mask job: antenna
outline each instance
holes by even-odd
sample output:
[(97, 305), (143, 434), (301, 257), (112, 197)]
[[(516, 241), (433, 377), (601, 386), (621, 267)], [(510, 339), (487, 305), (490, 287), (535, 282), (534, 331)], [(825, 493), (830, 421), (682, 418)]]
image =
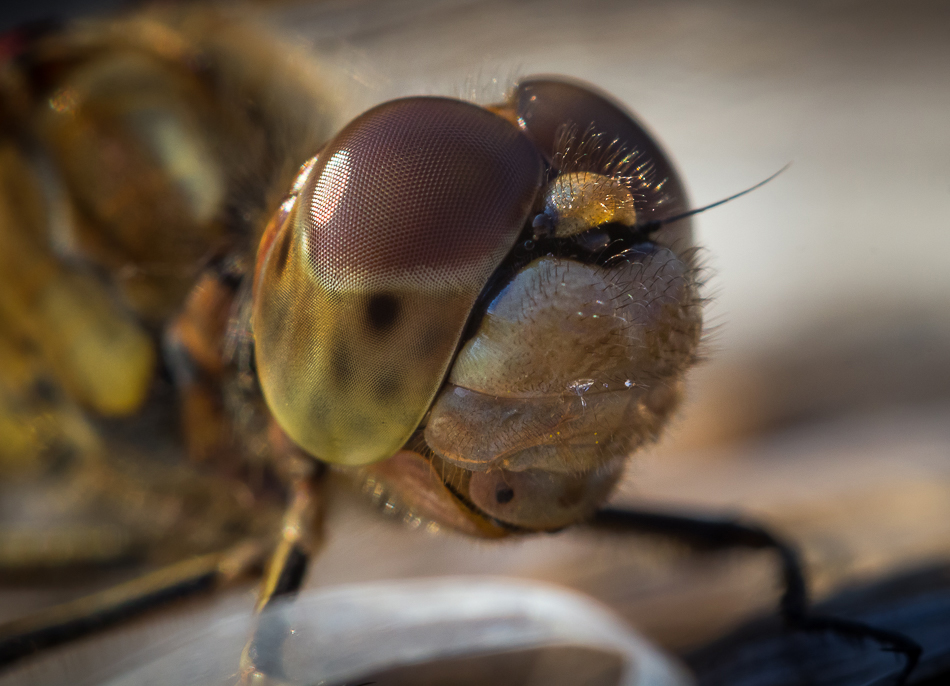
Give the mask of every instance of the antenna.
[(762, 181), (744, 190), (716, 202), (663, 219), (647, 221), (642, 223), (636, 223), (630, 227), (637, 235), (648, 236), (664, 226), (688, 217), (695, 215), (743, 196), (759, 188), (768, 183), (784, 172), (791, 166), (791, 161), (776, 172)]

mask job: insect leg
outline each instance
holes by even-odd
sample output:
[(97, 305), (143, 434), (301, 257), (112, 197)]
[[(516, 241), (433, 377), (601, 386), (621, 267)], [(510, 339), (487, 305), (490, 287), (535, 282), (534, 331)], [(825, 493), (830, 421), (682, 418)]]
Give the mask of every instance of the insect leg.
[(221, 586), (238, 577), (259, 564), (269, 548), (268, 541), (247, 541), (222, 552), (205, 555), (174, 564), (100, 592), (52, 607), (27, 617), (0, 624), (0, 667), (7, 666), (35, 652), (80, 638), (128, 619), (173, 600)]
[(670, 514), (626, 509), (607, 508), (598, 512), (590, 523), (594, 527), (609, 530), (655, 534), (676, 539), (696, 549), (709, 550), (722, 550), (740, 548), (773, 550), (781, 562), (784, 590), (780, 603), (780, 612), (787, 625), (793, 629), (806, 632), (830, 632), (845, 638), (859, 640), (869, 639), (877, 642), (886, 650), (902, 654), (905, 658), (905, 664), (896, 681), (898, 685), (904, 684), (918, 663), (922, 650), (918, 643), (901, 633), (838, 617), (813, 614), (809, 609), (807, 586), (800, 557), (791, 545), (761, 526), (732, 519)]
[(296, 594), (303, 582), (308, 562), (322, 544), (322, 529), (325, 500), (322, 496), (321, 486), (327, 470), (323, 464), (302, 456), (288, 456), (292, 471), (290, 503), (285, 513), (281, 529), (280, 539), (270, 559), (259, 589), (256, 611), (259, 615), (258, 623), (242, 654), (240, 668), (241, 684), (267, 682), (268, 677), (279, 677), (283, 671), (280, 662), (280, 647), (290, 632), (278, 614), (264, 612), (273, 602)]

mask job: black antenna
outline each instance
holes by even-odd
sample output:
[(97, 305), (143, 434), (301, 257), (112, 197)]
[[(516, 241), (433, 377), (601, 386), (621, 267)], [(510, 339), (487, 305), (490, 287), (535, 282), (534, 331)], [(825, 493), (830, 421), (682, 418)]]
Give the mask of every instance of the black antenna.
[(640, 223), (638, 222), (630, 227), (635, 233), (645, 237), (657, 231), (664, 226), (669, 224), (705, 211), (745, 195), (755, 190), (768, 183), (784, 172), (791, 166), (791, 161), (776, 172), (764, 180), (742, 191), (723, 199), (699, 208), (690, 210), (674, 216), (658, 220), (653, 220)]

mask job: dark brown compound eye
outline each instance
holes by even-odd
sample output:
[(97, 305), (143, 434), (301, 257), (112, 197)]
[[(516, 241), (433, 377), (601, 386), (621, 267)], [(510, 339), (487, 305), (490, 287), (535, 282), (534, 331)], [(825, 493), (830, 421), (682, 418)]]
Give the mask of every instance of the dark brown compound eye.
[(353, 121), (326, 145), (304, 180), (292, 214), (259, 255), (253, 322), (261, 383), (270, 408), (286, 433), (312, 454), (331, 463), (359, 464), (384, 459), (397, 452), (420, 422), (447, 371), (471, 309), (490, 276), (511, 249), (526, 221), (541, 182), (543, 164), (533, 144), (512, 124), (491, 112), (464, 102), (440, 98), (410, 98), (382, 104)]
[[(511, 102), (519, 124), (549, 162), (557, 166), (566, 156), (572, 172), (603, 172), (602, 166), (614, 151), (633, 155), (633, 162), (628, 173), (636, 173), (640, 167), (645, 174), (643, 187), (635, 190), (634, 198), (639, 221), (657, 220), (673, 216), (690, 208), (684, 186), (667, 154), (636, 118), (606, 95), (587, 85), (559, 78), (534, 77), (522, 81), (516, 86)], [(676, 223), (677, 232), (664, 231), (671, 238), (678, 239), (688, 228), (688, 221)], [(566, 143), (577, 150), (583, 148), (581, 157), (564, 150)], [(598, 138), (595, 146), (587, 145), (592, 135)]]

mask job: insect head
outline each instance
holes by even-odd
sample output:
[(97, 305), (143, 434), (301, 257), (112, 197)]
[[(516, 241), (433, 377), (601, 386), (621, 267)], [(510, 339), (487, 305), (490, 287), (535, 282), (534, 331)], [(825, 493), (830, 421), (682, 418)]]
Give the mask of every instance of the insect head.
[(286, 202), (266, 230), (257, 257), (252, 320), (258, 375), (267, 404), (284, 431), (313, 457), (337, 465), (370, 465), (369, 472), (414, 506), (466, 529), (540, 530), (561, 528), (590, 514), (610, 493), (630, 452), (656, 436), (681, 398), (683, 373), (694, 363), (701, 332), (701, 307), (686, 218), (645, 234), (640, 227), (679, 215), (687, 206), (684, 188), (665, 153), (637, 121), (603, 94), (563, 79), (533, 78), (520, 81), (505, 104), (486, 108), (453, 99), (420, 97), (385, 102), (351, 122), (303, 167)]

